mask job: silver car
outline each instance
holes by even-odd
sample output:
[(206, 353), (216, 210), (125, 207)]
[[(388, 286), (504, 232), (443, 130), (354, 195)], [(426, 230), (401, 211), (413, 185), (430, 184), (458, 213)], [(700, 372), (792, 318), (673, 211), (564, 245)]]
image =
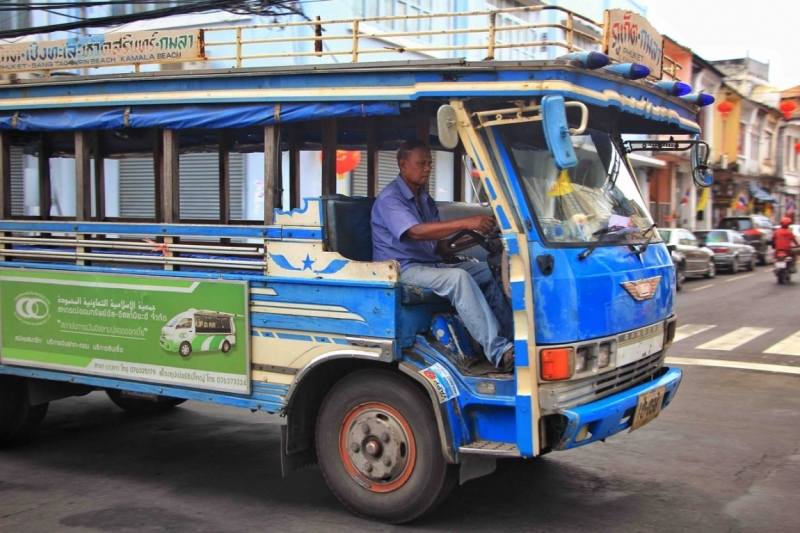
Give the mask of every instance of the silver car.
[(729, 270), (735, 274), (742, 268), (752, 271), (755, 267), (758, 257), (756, 249), (747, 243), (743, 236), (739, 232), (732, 230), (716, 229), (712, 230), (695, 231), (694, 233), (701, 245), (706, 247), (714, 252), (714, 259), (717, 267)]
[[(675, 229), (660, 229), (658, 230), (666, 245), (671, 246), (684, 258), (683, 267), (685, 277), (700, 277), (713, 278), (716, 274), (716, 266), (713, 252), (707, 248), (701, 246), (698, 240), (692, 232), (681, 228)], [(680, 276), (681, 272), (676, 275)]]

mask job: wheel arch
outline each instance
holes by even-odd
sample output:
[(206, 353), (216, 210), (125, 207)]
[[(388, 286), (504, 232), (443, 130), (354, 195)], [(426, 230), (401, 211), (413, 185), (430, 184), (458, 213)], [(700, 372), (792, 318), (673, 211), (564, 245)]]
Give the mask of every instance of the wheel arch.
[(438, 402), (435, 392), (430, 384), (419, 375), (416, 368), (408, 363), (383, 362), (378, 357), (355, 353), (333, 353), (323, 357), (318, 357), (303, 368), (287, 394), (287, 402), (284, 411), (287, 421), (282, 430), (281, 452), (283, 473), (284, 477), (292, 471), (317, 462), (315, 447), (315, 430), (319, 411), (323, 401), (334, 385), (346, 376), (359, 370), (372, 369), (387, 371), (403, 377), (431, 399), (431, 406), (436, 419), (443, 453), (448, 463), (456, 463), (455, 449), (449, 424), (445, 423), (447, 416), (446, 407)]

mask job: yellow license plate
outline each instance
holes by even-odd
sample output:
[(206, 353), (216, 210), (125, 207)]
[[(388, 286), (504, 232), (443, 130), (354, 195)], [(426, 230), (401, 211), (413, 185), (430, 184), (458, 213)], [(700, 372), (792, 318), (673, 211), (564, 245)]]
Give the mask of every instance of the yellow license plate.
[(665, 387), (662, 386), (654, 391), (640, 395), (638, 401), (630, 431), (636, 430), (656, 418), (660, 412), (665, 394)]

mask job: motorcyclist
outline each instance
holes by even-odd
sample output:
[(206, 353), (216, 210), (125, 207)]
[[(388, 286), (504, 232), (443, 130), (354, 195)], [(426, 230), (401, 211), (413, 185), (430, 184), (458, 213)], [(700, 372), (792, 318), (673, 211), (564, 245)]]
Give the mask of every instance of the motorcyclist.
[(780, 228), (775, 231), (773, 236), (772, 245), (775, 251), (786, 251), (788, 256), (790, 269), (791, 272), (795, 272), (796, 251), (792, 248), (800, 246), (797, 239), (789, 227), (791, 223), (791, 218), (785, 217), (780, 220)]

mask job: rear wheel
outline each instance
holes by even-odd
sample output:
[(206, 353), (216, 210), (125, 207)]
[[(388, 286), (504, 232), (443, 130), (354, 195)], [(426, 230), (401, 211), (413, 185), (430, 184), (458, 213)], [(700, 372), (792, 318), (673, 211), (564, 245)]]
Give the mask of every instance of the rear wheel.
[(753, 256), (751, 256), (747, 266), (747, 270), (752, 272), (755, 268), (756, 262), (756, 258), (753, 254)]
[(154, 398), (144, 397), (137, 397), (123, 391), (115, 389), (107, 389), (106, 393), (113, 403), (125, 411), (137, 414), (146, 414), (160, 412), (168, 410), (187, 401), (182, 398), (176, 398), (164, 396), (155, 396)]
[(739, 269), (739, 264), (738, 257), (734, 257), (732, 262), (731, 269), (731, 273), (734, 274), (738, 273)]
[(331, 490), (344, 505), (357, 515), (395, 524), (412, 520), (431, 510), (444, 499), (453, 486), (458, 473), (457, 466), (446, 464), (430, 399), (406, 379), (386, 371), (364, 370), (347, 376), (330, 391), (320, 410), (316, 432), (317, 453), (321, 470)]
[(711, 279), (709, 278), (714, 278), (716, 274), (715, 264), (713, 260), (714, 259), (709, 259), (707, 265), (707, 271), (705, 277)]
[(228, 340), (224, 340), (221, 346), (221, 351), (224, 353), (228, 353), (230, 350), (231, 346), (229, 341)]
[(15, 376), (0, 376), (0, 446), (7, 446), (22, 442), (34, 434), (46, 415), (48, 404), (46, 403), (31, 406), (26, 379)]

